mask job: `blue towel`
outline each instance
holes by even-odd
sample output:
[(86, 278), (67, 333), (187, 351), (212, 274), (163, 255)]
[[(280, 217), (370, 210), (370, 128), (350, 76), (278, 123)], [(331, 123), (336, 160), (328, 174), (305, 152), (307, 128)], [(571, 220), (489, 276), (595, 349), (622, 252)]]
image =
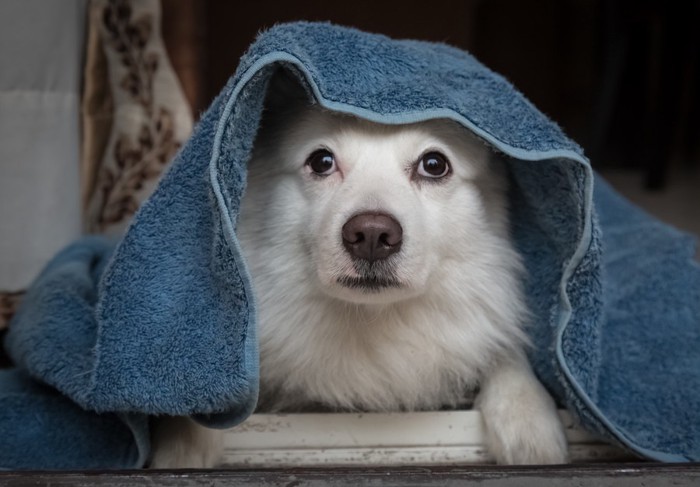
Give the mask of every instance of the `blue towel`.
[[(255, 408), (258, 386), (258, 361), (255, 301), (235, 231), (249, 157), (271, 73), (282, 67), (298, 78), (322, 107), (387, 124), (408, 123), (441, 117), (457, 120), (509, 158), (514, 237), (528, 268), (527, 296), (535, 317), (530, 333), (536, 346), (530, 357), (537, 374), (556, 399), (576, 413), (586, 427), (644, 457), (669, 461), (700, 461), (700, 268), (692, 261), (693, 239), (654, 220), (619, 197), (594, 173), (580, 148), (500, 76), (487, 69), (466, 52), (441, 44), (391, 39), (325, 23), (280, 24), (261, 35), (242, 58), (238, 70), (203, 117), (151, 198), (144, 204), (124, 238), (115, 246), (96, 238), (80, 241), (57, 256), (33, 285), (11, 327), (5, 345), (18, 368), (0, 377), (0, 468), (140, 467), (148, 456), (148, 416), (160, 414), (192, 415), (204, 424), (223, 428), (243, 421)], [(27, 376), (46, 385), (32, 385)], [(72, 441), (63, 440), (69, 427)]]

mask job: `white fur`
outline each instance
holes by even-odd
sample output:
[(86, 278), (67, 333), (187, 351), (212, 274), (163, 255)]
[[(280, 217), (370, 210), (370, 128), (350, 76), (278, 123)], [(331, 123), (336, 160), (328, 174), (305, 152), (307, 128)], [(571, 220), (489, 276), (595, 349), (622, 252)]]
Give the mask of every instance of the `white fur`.
[[(566, 461), (566, 442), (552, 401), (532, 373), (523, 353), (526, 341), (523, 329), (528, 317), (521, 287), (522, 263), (509, 238), (505, 172), (486, 147), (454, 122), (438, 120), (408, 125), (386, 126), (308, 107), (263, 126), (250, 164), (248, 189), (243, 202), (238, 232), (253, 278), (259, 309), (261, 408), (268, 411), (290, 411), (317, 408), (340, 410), (389, 411), (454, 407), (464, 402), (471, 392), (480, 387), (477, 405), (483, 412), (491, 454), (501, 463), (557, 463)], [(358, 275), (340, 237), (342, 226), (352, 216), (365, 211), (390, 213), (404, 229), (401, 250), (391, 258), (393, 272), (402, 286), (370, 291), (350, 288), (338, 282), (339, 277)], [(430, 150), (443, 152), (451, 163), (453, 173), (437, 183), (412, 177), (412, 170), (423, 153)], [(324, 178), (313, 177), (305, 163), (309, 154), (322, 147), (334, 153), (339, 170)], [(155, 466), (192, 463), (184, 450), (171, 447), (168, 455), (156, 453)], [(216, 440), (203, 448), (217, 450)]]

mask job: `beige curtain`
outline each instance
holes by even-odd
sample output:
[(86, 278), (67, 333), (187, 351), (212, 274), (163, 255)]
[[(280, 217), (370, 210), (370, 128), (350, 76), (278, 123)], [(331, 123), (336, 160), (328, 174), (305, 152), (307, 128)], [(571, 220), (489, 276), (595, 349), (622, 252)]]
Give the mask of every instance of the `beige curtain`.
[(85, 218), (85, 228), (92, 233), (120, 234), (125, 230), (133, 214), (153, 190), (161, 174), (192, 129), (193, 121), (191, 111), (183, 90), (171, 65), (161, 34), (161, 10), (159, 0), (92, 0), (90, 4), (85, 84), (83, 103), (83, 156), (81, 161)]

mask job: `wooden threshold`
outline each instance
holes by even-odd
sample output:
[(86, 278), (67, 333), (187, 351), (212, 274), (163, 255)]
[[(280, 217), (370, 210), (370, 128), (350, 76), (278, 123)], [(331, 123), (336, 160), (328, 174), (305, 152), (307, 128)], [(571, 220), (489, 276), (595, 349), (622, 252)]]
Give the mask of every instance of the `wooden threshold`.
[(490, 466), (377, 468), (289, 469), (255, 470), (112, 471), (64, 472), (0, 472), (0, 485), (9, 487), (42, 486), (60, 487), (65, 486), (165, 486), (169, 487), (204, 486), (216, 487), (246, 485), (299, 487), (304, 486), (423, 486), (538, 487), (565, 485), (581, 487), (636, 487), (642, 485), (647, 487), (666, 486), (700, 486), (700, 464), (668, 464), (646, 463), (642, 464), (594, 464), (550, 466), (503, 467)]

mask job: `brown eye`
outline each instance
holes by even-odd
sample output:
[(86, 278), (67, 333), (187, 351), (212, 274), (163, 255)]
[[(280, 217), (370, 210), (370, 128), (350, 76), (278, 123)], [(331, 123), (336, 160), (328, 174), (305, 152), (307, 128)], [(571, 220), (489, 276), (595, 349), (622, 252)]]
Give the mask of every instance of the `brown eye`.
[(438, 152), (428, 152), (422, 156), (418, 163), (417, 169), (416, 171), (418, 175), (424, 178), (436, 179), (444, 177), (450, 173), (450, 165), (446, 157), (442, 154)]
[(337, 168), (334, 156), (331, 152), (325, 149), (320, 149), (315, 151), (307, 158), (306, 163), (310, 168), (313, 173), (319, 176), (327, 176), (335, 172)]

